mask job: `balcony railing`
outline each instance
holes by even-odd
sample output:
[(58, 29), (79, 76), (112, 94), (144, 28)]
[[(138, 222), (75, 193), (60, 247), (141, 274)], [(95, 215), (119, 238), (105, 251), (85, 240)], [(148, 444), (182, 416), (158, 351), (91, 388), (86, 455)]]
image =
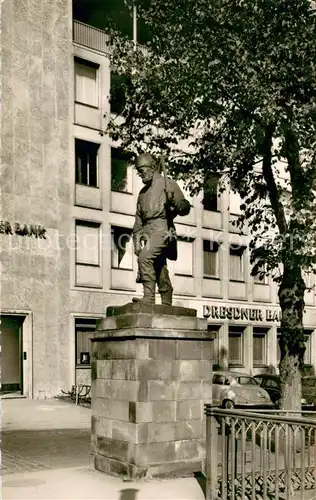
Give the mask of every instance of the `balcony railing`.
[(73, 23), (73, 40), (74, 42), (84, 46), (104, 53), (108, 52), (107, 46), (107, 42), (108, 38), (105, 32), (96, 28), (78, 21), (74, 20)]
[(305, 500), (316, 499), (316, 414), (312, 413), (308, 418), (284, 416), (268, 413), (255, 413), (245, 410), (227, 410), (216, 408), (206, 405), (206, 474), (207, 478), (206, 493), (206, 500), (266, 500), (270, 499), (281, 500)]

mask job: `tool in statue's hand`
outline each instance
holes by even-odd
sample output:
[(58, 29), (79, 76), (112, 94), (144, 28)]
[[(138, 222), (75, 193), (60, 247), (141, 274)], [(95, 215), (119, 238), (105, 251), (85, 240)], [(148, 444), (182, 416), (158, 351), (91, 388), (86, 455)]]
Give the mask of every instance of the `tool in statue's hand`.
[(173, 191), (170, 190), (168, 186), (168, 182), (165, 165), (165, 158), (162, 154), (159, 159), (160, 164), (162, 173), (163, 173), (165, 186), (166, 202), (166, 207), (170, 214), (171, 216), (173, 211), (174, 213), (175, 211), (175, 206), (174, 195)]

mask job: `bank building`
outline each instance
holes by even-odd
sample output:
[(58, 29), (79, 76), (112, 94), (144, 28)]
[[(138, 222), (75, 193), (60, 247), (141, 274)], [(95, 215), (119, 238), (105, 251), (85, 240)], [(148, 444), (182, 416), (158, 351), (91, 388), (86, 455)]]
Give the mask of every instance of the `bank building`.
[[(0, 237), (1, 242), (1, 326), (2, 392), (20, 393), (29, 398), (47, 398), (68, 390), (75, 384), (90, 384), (90, 337), (98, 319), (104, 317), (107, 306), (124, 304), (141, 293), (141, 285), (136, 284), (137, 263), (130, 238), (133, 223), (137, 196), (142, 184), (120, 148), (104, 133), (109, 115), (117, 112), (119, 103), (108, 99), (116, 75), (110, 75), (105, 33), (96, 24), (73, 10), (71, 0), (37, 0), (23, 4), (15, 0), (5, 0), (2, 6), (2, 22), (0, 40), (2, 47), (2, 157)], [(213, 186), (205, 185), (204, 192), (189, 201), (192, 205), (190, 214), (177, 220), (178, 244), (178, 261), (167, 263), (174, 289), (174, 304), (197, 309), (198, 316), (207, 318), (210, 334), (214, 334), (214, 364), (254, 374), (278, 368), (278, 340), (280, 317), (276, 285), (268, 278), (251, 277), (247, 228), (241, 232), (233, 225), (238, 216), (240, 200), (232, 191), (218, 192)], [(316, 368), (316, 318), (314, 276), (308, 274), (304, 323), (306, 342), (305, 365)]]

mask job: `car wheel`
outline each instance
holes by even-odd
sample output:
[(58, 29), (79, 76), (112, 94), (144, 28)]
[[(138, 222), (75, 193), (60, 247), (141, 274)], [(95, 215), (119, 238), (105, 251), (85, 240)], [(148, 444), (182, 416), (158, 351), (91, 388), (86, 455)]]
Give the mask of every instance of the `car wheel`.
[(223, 403), (223, 408), (232, 410), (233, 408), (234, 410), (235, 405), (233, 401), (231, 400), (224, 400)]

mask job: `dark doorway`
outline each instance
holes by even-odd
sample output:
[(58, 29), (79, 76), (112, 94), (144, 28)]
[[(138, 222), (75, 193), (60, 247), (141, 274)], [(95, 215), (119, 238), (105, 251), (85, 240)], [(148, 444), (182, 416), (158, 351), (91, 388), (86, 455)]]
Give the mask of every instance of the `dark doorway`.
[(1, 333), (0, 337), (1, 347), (1, 394), (16, 393), (23, 393), (23, 369), (22, 332), (22, 328), (25, 317), (23, 316), (7, 315), (1, 315)]

